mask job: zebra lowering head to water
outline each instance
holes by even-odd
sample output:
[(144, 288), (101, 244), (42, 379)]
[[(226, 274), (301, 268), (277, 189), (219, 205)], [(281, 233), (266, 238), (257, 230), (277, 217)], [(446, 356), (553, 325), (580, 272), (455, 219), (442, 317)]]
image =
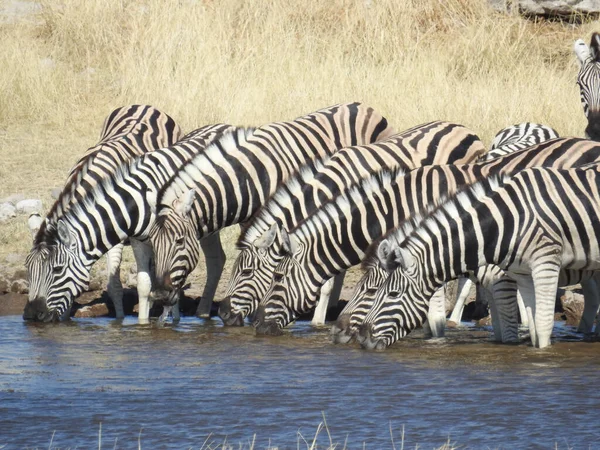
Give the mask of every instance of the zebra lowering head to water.
[(176, 171), (179, 166), (205, 148), (207, 143), (231, 126), (220, 124), (201, 128), (187, 135), (175, 145), (144, 154), (131, 162), (126, 161), (117, 166), (111, 176), (102, 179), (80, 196), (54, 220), (46, 221), (38, 233), (32, 249), (26, 259), (29, 281), (29, 299), (22, 317), (27, 320), (50, 321), (66, 318), (73, 301), (88, 285), (91, 266), (105, 253), (129, 239), (133, 248), (138, 270), (139, 316), (141, 322), (147, 320), (150, 306), (148, 299), (151, 286), (150, 268), (151, 248), (144, 243), (155, 217), (149, 202), (155, 193)]
[[(387, 229), (377, 231), (377, 225), (390, 221), (390, 215), (403, 220), (437, 202), (443, 197), (454, 194), (460, 187), (474, 183), (479, 179), (494, 173), (515, 173), (527, 167), (548, 164), (558, 167), (581, 165), (600, 160), (600, 145), (583, 139), (572, 138), (552, 140), (488, 162), (468, 165), (428, 166), (414, 170), (396, 179), (387, 195), (395, 200), (388, 204), (382, 201), (375, 207), (370, 207), (371, 198), (365, 198), (364, 202), (370, 206), (360, 206), (357, 199), (353, 196), (353, 206), (345, 209), (327, 209), (337, 216), (326, 217), (324, 212), (315, 213), (287, 234), (291, 244), (283, 244), (286, 256), (278, 264), (282, 267), (275, 270), (269, 292), (261, 302), (254, 323), (259, 333), (274, 334), (300, 314), (308, 312), (317, 302), (316, 295), (326, 280), (359, 263), (368, 247), (373, 241), (384, 235)], [(295, 254), (289, 250), (294, 241), (301, 242), (303, 251)], [(294, 278), (287, 277), (287, 270)]]
[[(332, 327), (331, 332), (332, 340), (336, 343), (346, 343), (350, 341), (372, 305), (376, 292), (388, 275), (387, 271), (380, 266), (376, 250), (378, 242), (375, 242), (362, 264), (365, 271), (355, 288), (352, 296)], [(526, 122), (504, 128), (498, 132), (493, 140), (490, 150), (482, 157), (480, 161), (489, 161), (541, 143), (558, 137), (558, 132), (545, 125)], [(468, 278), (460, 291), (460, 295), (457, 301), (458, 316), (462, 315), (462, 307), (472, 284)], [(441, 318), (444, 324), (430, 324), (434, 336), (438, 336), (437, 331), (443, 331), (445, 324), (445, 314)], [(504, 340), (499, 333), (499, 327), (495, 326), (494, 329), (497, 339)], [(432, 320), (430, 315), (427, 320)]]
[[(382, 169), (401, 169), (408, 170), (425, 165), (458, 163), (463, 164), (475, 161), (484, 153), (484, 146), (474, 133), (461, 125), (442, 121), (436, 121), (417, 126), (384, 140), (368, 145), (344, 148), (338, 151), (328, 160), (302, 170), (299, 175), (282, 185), (245, 228), (238, 241), (239, 255), (234, 264), (225, 298), (219, 305), (219, 314), (226, 325), (243, 325), (244, 318), (254, 313), (269, 286), (274, 268), (280, 258), (281, 236), (277, 231), (280, 226), (289, 230), (317, 210), (325, 203), (369, 175)], [(323, 324), (325, 308), (316, 317), (312, 324)], [(328, 299), (322, 294), (318, 305), (327, 304)]]
[[(126, 163), (136, 157), (163, 147), (170, 146), (181, 138), (182, 133), (179, 127), (171, 117), (148, 105), (132, 105), (116, 109), (105, 119), (98, 144), (88, 150), (70, 171), (65, 186), (43, 221), (30, 221), (30, 227), (34, 240), (34, 248), (49, 242), (55, 243), (55, 236), (51, 236), (57, 229), (58, 222), (64, 213), (98, 183), (112, 175), (120, 164)], [(107, 258), (108, 285), (107, 290), (115, 308), (117, 318), (123, 318), (122, 289), (119, 270), (123, 245), (119, 244), (109, 250)], [(40, 260), (46, 260), (49, 248), (37, 253), (39, 260), (30, 255), (27, 265), (30, 288), (30, 301), (39, 296), (36, 287), (40, 287), (40, 280), (44, 278), (44, 265)]]
[(574, 51), (580, 63), (580, 70), (578, 75), (577, 84), (579, 85), (582, 105), (588, 122), (585, 132), (586, 136), (593, 140), (600, 141), (600, 33), (595, 32), (592, 36), (589, 48), (581, 38), (574, 42)]
[(475, 184), (441, 205), (430, 215), (407, 222), (390, 237), (393, 241), (387, 260), (387, 270), (392, 272), (378, 292), (373, 306), (359, 329), (359, 340), (365, 348), (385, 348), (423, 323), (430, 298), (446, 281), (477, 271), (479, 267), (490, 264), (497, 265), (516, 281), (530, 317), (530, 333), (533, 345), (540, 348), (549, 346), (554, 320), (555, 297), (561, 270), (600, 271), (600, 176), (597, 166), (579, 169), (529, 168), (509, 178), (492, 177)]
[[(349, 103), (333, 106), (287, 122), (279, 122), (263, 126), (250, 133), (239, 132), (228, 134), (208, 148), (205, 153), (188, 162), (159, 194), (158, 200), (157, 221), (151, 232), (150, 237), (155, 252), (157, 290), (163, 298), (173, 298), (172, 292), (179, 292), (198, 261), (198, 240), (225, 227), (249, 220), (284, 181), (295, 174), (302, 167), (314, 160), (321, 159), (344, 147), (368, 144), (395, 134), (385, 118), (368, 106), (358, 103)], [(197, 316), (208, 317), (212, 299), (203, 300), (198, 307)]]

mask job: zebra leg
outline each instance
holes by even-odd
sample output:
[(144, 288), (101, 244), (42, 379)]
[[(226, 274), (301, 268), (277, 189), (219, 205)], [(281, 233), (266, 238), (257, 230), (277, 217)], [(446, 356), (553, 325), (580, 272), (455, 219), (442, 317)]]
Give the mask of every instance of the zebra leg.
[(334, 281), (329, 300), (328, 308), (336, 307), (338, 303), (341, 293), (346, 273), (345, 270), (334, 277)]
[(517, 284), (511, 277), (503, 276), (493, 282), (491, 286), (488, 286), (492, 294), (492, 302), (495, 306), (496, 312), (499, 320), (500, 334), (503, 343), (518, 343), (517, 291)]
[(138, 270), (137, 279), (137, 290), (139, 299), (138, 310), (138, 323), (148, 323), (152, 302), (149, 298), (152, 286), (150, 268), (153, 251), (150, 244), (131, 239), (131, 243)]
[(120, 243), (115, 246), (108, 251), (106, 260), (107, 264), (107, 273), (108, 279), (107, 290), (109, 297), (113, 303), (115, 310), (116, 319), (124, 319), (123, 298), (123, 287), (120, 278), (120, 266), (122, 259), (122, 255), (124, 244)]
[[(581, 282), (584, 296), (584, 309), (577, 331), (588, 335), (592, 333), (594, 324), (600, 303), (600, 295), (595, 278), (594, 278)], [(598, 326), (595, 333), (598, 334)]]
[(521, 325), (524, 327), (529, 327), (530, 319), (526, 309), (524, 299), (523, 301), (523, 296), (520, 290), (518, 290), (517, 293), (517, 302), (521, 319)]
[(468, 297), (473, 282), (467, 278), (458, 278), (458, 295), (457, 300), (449, 320), (457, 324), (459, 324), (461, 320), (465, 305), (466, 300)]
[(196, 311), (196, 316), (200, 318), (209, 318), (212, 304), (224, 266), (226, 261), (226, 257), (221, 244), (219, 231), (199, 240), (204, 254), (206, 271), (206, 282), (203, 293)]
[(521, 297), (523, 302), (525, 312), (523, 317), (527, 317), (528, 321), (530, 337), (534, 347), (537, 347), (537, 337), (535, 323), (534, 319), (536, 310), (535, 291), (532, 277), (524, 275), (517, 278), (517, 283), (518, 293)]
[(551, 260), (536, 266), (532, 271), (533, 283), (535, 291), (535, 301), (536, 305), (535, 318), (535, 325), (539, 349), (551, 346), (551, 339), (554, 323), (554, 315), (556, 294), (558, 287), (558, 281), (560, 270), (560, 261)]
[(492, 327), (494, 336), (494, 341), (498, 342), (502, 342), (503, 335), (502, 334), (502, 319), (498, 310), (497, 305), (494, 300), (492, 292), (488, 289), (484, 287), (480, 284), (476, 285), (477, 292), (477, 296), (485, 300), (488, 306), (489, 313), (491, 318)]
[(321, 287), (319, 299), (317, 304), (315, 310), (311, 324), (312, 326), (324, 325), (329, 302), (334, 283), (335, 281), (335, 277), (331, 278)]
[(445, 294), (443, 286), (434, 293), (430, 300), (427, 318), (432, 337), (443, 337), (445, 333), (446, 318), (445, 309)]

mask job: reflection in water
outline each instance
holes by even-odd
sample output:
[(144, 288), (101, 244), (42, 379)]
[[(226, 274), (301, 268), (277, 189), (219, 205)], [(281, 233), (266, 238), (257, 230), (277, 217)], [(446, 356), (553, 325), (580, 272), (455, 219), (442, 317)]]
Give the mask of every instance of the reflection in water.
[[(406, 447), (433, 448), (449, 439), (465, 448), (568, 448), (596, 448), (600, 442), (600, 431), (596, 417), (600, 397), (596, 383), (600, 366), (600, 344), (582, 343), (569, 327), (557, 327), (554, 346), (540, 351), (526, 345), (508, 346), (491, 343), (489, 330), (470, 328), (450, 330), (445, 339), (425, 340), (417, 333), (381, 353), (366, 352), (355, 346), (330, 345), (327, 328), (312, 329), (307, 323), (296, 324), (283, 337), (255, 337), (252, 328), (224, 328), (216, 321), (206, 323), (189, 317), (174, 327), (139, 326), (132, 317), (122, 324), (109, 319), (84, 319), (53, 325), (26, 324), (18, 317), (0, 317), (0, 447), (13, 448), (34, 447), (47, 448), (54, 430), (53, 446), (89, 448), (97, 445), (98, 423), (102, 423), (103, 442), (111, 448), (117, 438), (119, 448), (137, 447), (138, 435), (142, 429), (142, 448), (200, 448), (209, 434), (216, 443), (248, 444), (256, 433), (256, 448), (264, 448), (270, 443), (281, 448), (296, 448), (299, 432), (310, 442), (324, 412), (334, 441), (342, 445), (348, 436), (347, 448), (391, 448), (389, 426), (395, 431), (396, 444), (404, 426)], [(325, 432), (318, 442), (329, 443)]]

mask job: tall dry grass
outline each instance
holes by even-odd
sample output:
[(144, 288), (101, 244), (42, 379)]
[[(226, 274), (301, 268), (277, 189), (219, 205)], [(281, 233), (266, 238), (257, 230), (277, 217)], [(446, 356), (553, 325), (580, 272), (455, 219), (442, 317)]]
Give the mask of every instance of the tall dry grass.
[[(562, 135), (582, 135), (585, 123), (575, 83), (578, 65), (570, 49), (575, 38), (589, 38), (596, 24), (576, 26), (544, 22), (535, 23), (514, 15), (505, 15), (492, 11), (483, 0), (304, 0), (280, 0), (260, 2), (249, 0), (138, 0), (41, 0), (41, 12), (14, 20), (0, 20), (0, 178), (0, 197), (17, 192), (41, 196), (49, 207), (49, 188), (60, 186), (70, 166), (97, 138), (102, 121), (113, 108), (130, 103), (149, 103), (172, 115), (185, 130), (216, 121), (252, 125), (291, 118), (334, 103), (359, 100), (377, 107), (398, 130), (434, 119), (452, 120), (473, 128), (487, 143), (501, 127), (523, 121), (538, 121), (555, 127)], [(10, 251), (27, 252), (30, 241), (23, 221), (0, 226), (0, 255)]]

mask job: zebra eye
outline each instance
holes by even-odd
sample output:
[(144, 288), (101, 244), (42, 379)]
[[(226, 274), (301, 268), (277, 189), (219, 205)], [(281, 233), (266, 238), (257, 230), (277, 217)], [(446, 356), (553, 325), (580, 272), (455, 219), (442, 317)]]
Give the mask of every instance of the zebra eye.
[(273, 278), (275, 282), (280, 282), (283, 278), (284, 277), (283, 274), (279, 273), (275, 273)]
[(185, 242), (185, 241), (184, 237), (180, 237), (175, 240), (175, 244), (178, 246), (183, 246)]
[(55, 274), (60, 274), (62, 271), (62, 266), (54, 266), (52, 270), (52, 273)]
[(241, 275), (246, 276), (251, 275), (253, 271), (252, 269), (244, 269), (241, 271)]
[(388, 293), (388, 297), (394, 299), (399, 297), (400, 295), (401, 294), (397, 291), (391, 291)]
[(366, 294), (369, 295), (375, 295), (377, 293), (378, 289), (376, 288), (369, 288), (366, 290)]

